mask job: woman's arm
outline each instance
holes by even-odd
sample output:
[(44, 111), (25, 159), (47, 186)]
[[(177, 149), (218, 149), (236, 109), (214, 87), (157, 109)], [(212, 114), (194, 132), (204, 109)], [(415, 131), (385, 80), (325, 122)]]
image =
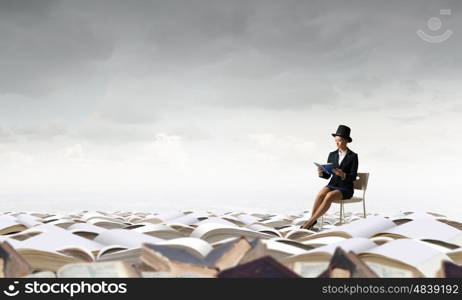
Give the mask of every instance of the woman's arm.
[(358, 165), (359, 163), (357, 154), (355, 154), (353, 159), (352, 161), (352, 165), (349, 172), (347, 173), (346, 174), (344, 181), (347, 181), (352, 182), (356, 180), (357, 174)]
[[(329, 174), (324, 172), (320, 172), (322, 173), (319, 173), (319, 177), (326, 179), (328, 179), (332, 176)], [(327, 161), (328, 163), (332, 163), (331, 153), (330, 155), (329, 153)]]

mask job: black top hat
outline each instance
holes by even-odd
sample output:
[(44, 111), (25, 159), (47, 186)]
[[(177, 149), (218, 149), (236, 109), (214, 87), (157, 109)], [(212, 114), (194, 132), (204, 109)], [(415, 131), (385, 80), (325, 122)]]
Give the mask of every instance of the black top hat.
[(339, 125), (336, 133), (332, 133), (332, 136), (339, 136), (347, 139), (348, 142), (352, 142), (352, 138), (350, 136), (351, 129), (348, 126), (344, 125)]

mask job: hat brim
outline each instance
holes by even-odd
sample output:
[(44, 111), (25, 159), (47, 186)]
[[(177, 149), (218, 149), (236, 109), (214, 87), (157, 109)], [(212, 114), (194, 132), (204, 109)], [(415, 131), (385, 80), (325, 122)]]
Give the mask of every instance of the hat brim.
[(352, 142), (352, 138), (351, 137), (347, 137), (333, 133), (332, 134), (333, 137), (338, 136), (342, 137), (346, 139), (347, 139), (347, 141), (351, 143)]

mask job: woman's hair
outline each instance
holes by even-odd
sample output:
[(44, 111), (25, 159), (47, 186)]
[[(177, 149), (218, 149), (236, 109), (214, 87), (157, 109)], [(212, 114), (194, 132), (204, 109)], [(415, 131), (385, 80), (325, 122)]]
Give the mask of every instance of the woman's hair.
[(349, 142), (346, 138), (339, 136), (338, 136), (340, 139), (348, 144)]

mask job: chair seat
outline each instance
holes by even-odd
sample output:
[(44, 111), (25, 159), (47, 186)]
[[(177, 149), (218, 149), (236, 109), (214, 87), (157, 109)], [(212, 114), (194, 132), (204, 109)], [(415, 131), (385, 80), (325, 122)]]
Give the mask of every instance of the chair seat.
[(336, 200), (332, 202), (334, 203), (352, 203), (359, 202), (363, 201), (363, 197), (351, 197), (353, 198), (342, 200)]

